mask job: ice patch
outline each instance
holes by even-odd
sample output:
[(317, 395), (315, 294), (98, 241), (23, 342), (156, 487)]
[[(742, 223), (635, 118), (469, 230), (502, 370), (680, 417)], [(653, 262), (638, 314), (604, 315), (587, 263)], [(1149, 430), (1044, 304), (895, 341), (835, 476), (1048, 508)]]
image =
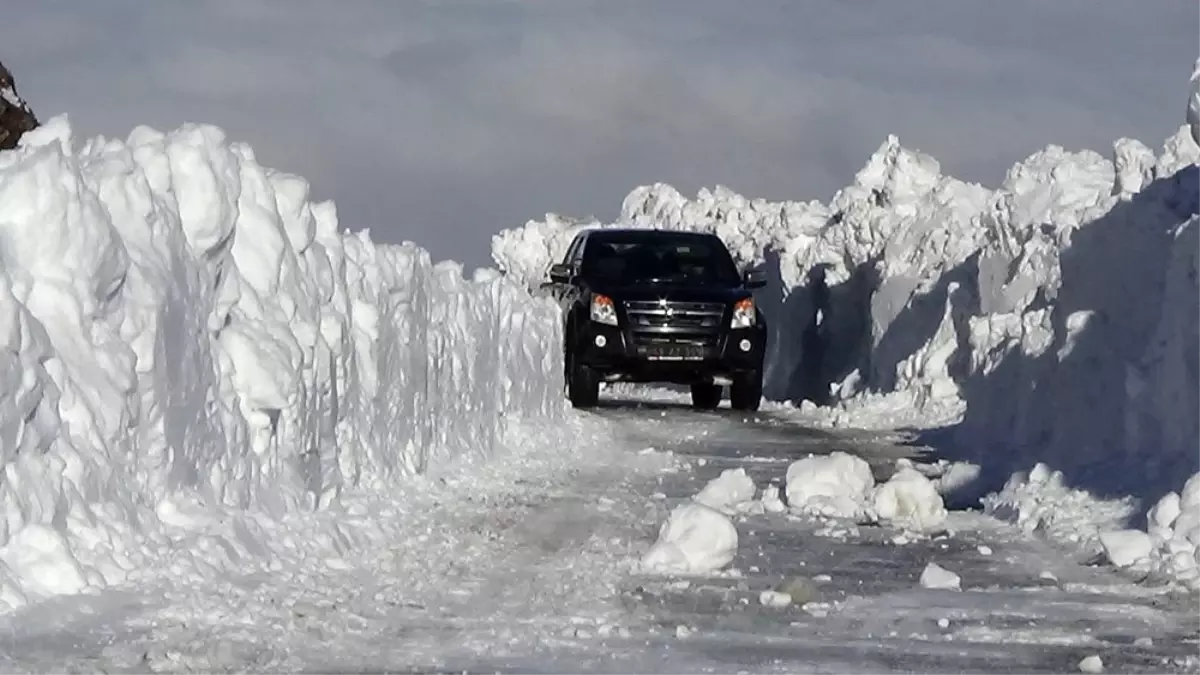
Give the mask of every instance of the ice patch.
[(940, 566), (930, 561), (923, 570), (919, 580), (921, 586), (928, 589), (961, 590), (961, 581), (959, 575)]

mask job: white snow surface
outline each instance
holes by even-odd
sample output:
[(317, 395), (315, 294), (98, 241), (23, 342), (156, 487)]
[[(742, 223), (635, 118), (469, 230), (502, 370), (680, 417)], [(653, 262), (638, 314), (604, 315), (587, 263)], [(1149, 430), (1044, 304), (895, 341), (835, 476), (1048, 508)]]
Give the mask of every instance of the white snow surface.
[[(433, 264), (422, 248), (373, 244), (368, 232), (340, 232), (334, 204), (310, 201), (304, 179), (261, 166), (248, 146), (229, 142), (215, 126), (188, 125), (166, 133), (139, 126), (123, 141), (98, 137), (76, 144), (65, 116), (24, 135), (19, 148), (0, 153), (0, 456), (0, 609), (12, 609), (46, 595), (77, 592), (130, 580), (157, 564), (203, 577), (224, 560), (271, 556), (298, 543), (264, 537), (261, 523), (297, 512), (327, 509), (349, 489), (385, 489), (399, 477), (435, 471), (449, 460), (485, 459), (502, 449), (506, 432), (517, 422), (553, 423), (563, 416), (557, 309), (492, 270), (465, 279), (457, 263)], [(336, 528), (306, 544), (343, 553), (360, 540)]]
[(729, 515), (733, 515), (753, 508), (755, 495), (757, 490), (753, 480), (747, 473), (744, 467), (733, 469), (726, 469), (717, 477), (713, 479), (693, 497), (694, 501)]
[(644, 571), (663, 574), (698, 575), (717, 571), (729, 565), (736, 556), (739, 539), (737, 529), (731, 519), (719, 510), (693, 500), (679, 505), (673, 509), (667, 521), (661, 526), (658, 539), (642, 558), (641, 564)]
[[(742, 265), (764, 265), (771, 283), (756, 295), (772, 327), (764, 393), (774, 401), (791, 401), (799, 416), (837, 426), (945, 426), (923, 437), (945, 457), (980, 467), (975, 479), (956, 486), (960, 499), (980, 499), (1041, 462), (1062, 479), (1024, 486), (1026, 503), (1033, 503), (1029, 490), (1062, 488), (1067, 493), (1042, 495), (1042, 501), (1077, 509), (1057, 516), (1055, 531), (1072, 540), (1096, 543), (1100, 530), (1134, 519), (1200, 469), (1200, 324), (1196, 299), (1200, 289), (1200, 60), (1190, 81), (1186, 121), (1156, 152), (1138, 140), (1122, 138), (1105, 154), (1050, 145), (1013, 166), (995, 190), (945, 176), (935, 159), (888, 137), (848, 185), (826, 203), (751, 199), (719, 185), (690, 199), (661, 182), (636, 188), (624, 200), (620, 217), (611, 224), (555, 216), (495, 235), (493, 258), (506, 275), (537, 287), (550, 263), (560, 259), (573, 234), (584, 227), (655, 227), (713, 232), (721, 236)], [(821, 270), (830, 293), (818, 330), (827, 348), (815, 382), (808, 379), (800, 332), (815, 323), (814, 280)], [(831, 395), (830, 407), (815, 408), (806, 399), (816, 392)], [(1183, 560), (1183, 538), (1173, 537), (1176, 560)]]
[(880, 522), (917, 533), (929, 533), (941, 529), (945, 524), (947, 512), (942, 498), (933, 482), (912, 467), (901, 467), (889, 480), (875, 487), (872, 498), (873, 511)]
[(789, 508), (795, 513), (865, 522), (873, 519), (870, 503), (875, 482), (869, 464), (860, 457), (841, 451), (835, 451), (827, 455), (811, 455), (791, 463), (787, 469), (785, 481), (785, 492)]
[(17, 95), (13, 88), (8, 86), (0, 87), (0, 99), (12, 106), (24, 107), (23, 102)]

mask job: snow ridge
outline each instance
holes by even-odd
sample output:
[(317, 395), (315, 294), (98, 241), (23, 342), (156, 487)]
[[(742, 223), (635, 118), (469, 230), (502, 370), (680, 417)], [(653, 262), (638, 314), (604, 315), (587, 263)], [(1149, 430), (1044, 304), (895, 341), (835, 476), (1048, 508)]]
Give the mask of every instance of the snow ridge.
[[(97, 138), (75, 145), (67, 118), (59, 117), (23, 137), (19, 149), (0, 153), (0, 381), (0, 463), (0, 607), (14, 608), (43, 595), (114, 584), (147, 563), (140, 544), (165, 537), (165, 529), (226, 508), (278, 518), (295, 511), (330, 508), (344, 489), (379, 487), (470, 453), (486, 456), (499, 448), (507, 430), (520, 419), (552, 421), (562, 417), (557, 308), (492, 271), (465, 280), (457, 263), (432, 264), (427, 253), (413, 245), (377, 246), (367, 232), (341, 233), (333, 203), (310, 203), (305, 180), (261, 166), (248, 146), (228, 142), (220, 128), (190, 125), (165, 133), (139, 126), (123, 141)], [(220, 545), (247, 553), (253, 537), (232, 536)]]

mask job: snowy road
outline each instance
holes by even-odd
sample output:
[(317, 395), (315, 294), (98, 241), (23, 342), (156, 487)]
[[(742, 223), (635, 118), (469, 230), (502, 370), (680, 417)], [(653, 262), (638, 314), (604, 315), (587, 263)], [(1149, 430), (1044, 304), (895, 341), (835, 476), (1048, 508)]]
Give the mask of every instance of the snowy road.
[[(1194, 603), (1131, 586), (1104, 568), (1086, 566), (979, 514), (951, 513), (951, 536), (897, 545), (894, 531), (871, 526), (845, 532), (774, 513), (739, 518), (738, 574), (674, 581), (636, 574), (635, 566), (673, 505), (691, 496), (724, 468), (745, 467), (759, 486), (781, 479), (789, 462), (810, 453), (845, 449), (866, 458), (881, 478), (890, 474), (894, 459), (911, 452), (878, 434), (814, 431), (762, 414), (748, 420), (725, 411), (698, 414), (674, 403), (611, 403), (557, 433), (575, 439), (576, 448), (556, 447), (530, 436), (513, 459), (463, 469), (386, 494), (353, 496), (338, 517), (345, 528), (378, 528), (390, 542), (334, 561), (304, 556), (274, 569), (250, 569), (204, 580), (165, 573), (133, 587), (45, 603), (4, 619), (0, 629), (0, 668), (6, 670), (403, 672), (407, 671), (488, 672), (782, 672), (787, 671), (1072, 672), (1086, 655), (1099, 654), (1109, 672), (1177, 671), (1198, 648)], [(802, 583), (814, 604), (775, 610), (758, 604), (759, 593), (789, 579)], [(930, 560), (961, 574), (963, 591), (923, 589), (916, 580)]]
[[(1121, 672), (1195, 671), (1198, 646), (1194, 598), (1167, 597), (1130, 585), (1107, 569), (1073, 562), (1064, 553), (979, 513), (951, 512), (950, 536), (896, 545), (892, 529), (859, 526), (854, 532), (834, 531), (782, 515), (753, 515), (739, 521), (739, 555), (734, 565), (745, 573), (742, 578), (697, 580), (684, 588), (645, 577), (635, 582), (629, 605), (650, 613), (662, 629), (663, 670), (673, 669), (674, 660), (719, 671), (990, 672), (1073, 672), (1082, 658), (1097, 653), (1109, 670)], [(869, 460), (879, 480), (890, 475), (895, 458), (912, 455), (883, 434), (847, 431), (835, 433), (800, 428), (760, 415), (752, 421), (730, 416), (701, 437), (669, 443), (671, 424), (655, 431), (635, 428), (631, 434), (705, 464), (664, 484), (668, 501), (687, 499), (724, 469), (744, 467), (760, 487), (772, 480), (782, 483), (787, 464), (810, 453), (847, 450)], [(759, 593), (792, 578), (810, 588), (812, 605), (773, 611), (758, 604)], [(963, 591), (924, 589), (917, 583), (924, 566), (932, 561), (961, 575)], [(672, 418), (705, 417), (661, 405)], [(682, 624), (693, 631), (685, 640), (675, 640), (674, 628)]]

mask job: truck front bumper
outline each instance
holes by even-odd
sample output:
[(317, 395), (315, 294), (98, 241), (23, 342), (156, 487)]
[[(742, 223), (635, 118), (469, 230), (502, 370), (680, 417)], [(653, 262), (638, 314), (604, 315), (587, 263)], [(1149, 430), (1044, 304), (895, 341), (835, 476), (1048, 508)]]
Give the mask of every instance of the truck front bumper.
[(761, 370), (766, 350), (766, 328), (761, 325), (740, 329), (727, 329), (714, 336), (706, 337), (666, 334), (649, 339), (644, 335), (635, 336), (629, 329), (588, 321), (577, 330), (574, 351), (581, 363), (599, 372), (605, 380), (616, 381), (691, 383), (701, 381), (725, 383), (739, 374)]

